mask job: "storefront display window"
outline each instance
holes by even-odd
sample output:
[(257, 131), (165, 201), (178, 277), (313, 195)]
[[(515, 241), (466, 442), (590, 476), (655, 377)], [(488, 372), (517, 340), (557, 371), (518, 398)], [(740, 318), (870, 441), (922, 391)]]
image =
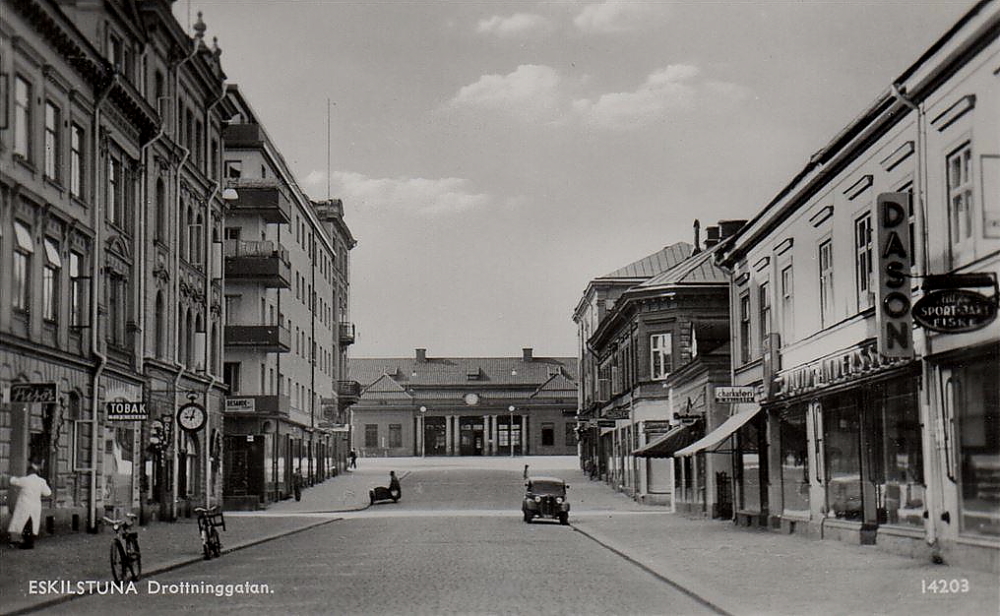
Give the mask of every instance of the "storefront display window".
[(782, 414), (779, 421), (780, 439), (781, 476), (783, 500), (783, 513), (808, 516), (810, 511), (809, 498), (809, 484), (808, 445), (806, 427), (806, 415), (804, 406), (797, 406)]
[(104, 482), (103, 499), (105, 506), (130, 508), (132, 503), (132, 492), (134, 449), (134, 430), (130, 427), (118, 427), (110, 426), (105, 428), (104, 468)]
[(874, 428), (879, 449), (875, 462), (879, 467), (874, 474), (879, 523), (904, 525), (922, 528), (924, 523), (925, 491), (923, 476), (922, 442), (917, 389), (913, 379), (905, 378), (892, 380), (885, 384), (877, 398), (879, 402)]
[(761, 438), (762, 432), (759, 421), (764, 415), (760, 414), (757, 418), (746, 423), (737, 433), (738, 444), (736, 456), (736, 466), (738, 474), (739, 498), (740, 510), (752, 512), (762, 512), (761, 493), (762, 484), (761, 451)]
[(960, 488), (961, 530), (966, 534), (1000, 537), (1000, 394), (997, 383), (997, 356), (995, 352), (966, 365), (953, 369), (948, 384), (956, 426), (958, 477)]
[(828, 514), (833, 517), (850, 520), (862, 520), (864, 515), (862, 500), (860, 440), (860, 417), (858, 409), (851, 394), (827, 397), (823, 402), (823, 415)]

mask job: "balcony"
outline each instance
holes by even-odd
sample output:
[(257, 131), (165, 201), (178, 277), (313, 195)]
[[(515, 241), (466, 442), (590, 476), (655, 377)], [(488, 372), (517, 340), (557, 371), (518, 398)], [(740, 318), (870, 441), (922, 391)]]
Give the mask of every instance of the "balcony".
[(288, 417), (290, 409), (290, 398), (286, 395), (262, 395), (250, 396), (232, 395), (226, 397), (225, 406), (226, 414), (282, 416)]
[(362, 386), (359, 382), (351, 380), (337, 380), (338, 405), (342, 410), (358, 402), (360, 398)]
[(273, 352), (282, 353), (289, 352), (291, 348), (291, 334), (288, 329), (275, 325), (225, 325), (225, 345), (227, 349), (238, 348), (246, 348), (266, 352)]
[(339, 324), (339, 341), (342, 346), (350, 345), (355, 342), (355, 327), (353, 323), (343, 322)]
[(279, 244), (271, 241), (253, 241), (225, 240), (224, 245), (225, 267), (225, 278), (230, 281), (241, 281), (258, 282), (269, 288), (290, 288), (291, 268), (287, 250)]
[(291, 204), (282, 191), (276, 179), (232, 179), (226, 181), (226, 189), (235, 189), (237, 199), (226, 201), (229, 215), (238, 215), (258, 216), (268, 223), (289, 223), (291, 218)]
[(257, 148), (262, 147), (266, 137), (261, 126), (257, 124), (243, 123), (238, 124), (230, 124), (224, 127), (223, 134), (223, 140), (225, 148)]

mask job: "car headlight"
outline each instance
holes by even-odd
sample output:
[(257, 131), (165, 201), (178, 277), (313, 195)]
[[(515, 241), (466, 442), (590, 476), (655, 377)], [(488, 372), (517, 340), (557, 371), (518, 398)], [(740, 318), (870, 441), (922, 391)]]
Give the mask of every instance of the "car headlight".
[(558, 504), (562, 504), (563, 502), (563, 498), (561, 497), (557, 497), (554, 501)]
[(540, 496), (536, 496), (535, 495), (534, 500), (536, 503), (540, 503), (542, 499), (541, 498)]

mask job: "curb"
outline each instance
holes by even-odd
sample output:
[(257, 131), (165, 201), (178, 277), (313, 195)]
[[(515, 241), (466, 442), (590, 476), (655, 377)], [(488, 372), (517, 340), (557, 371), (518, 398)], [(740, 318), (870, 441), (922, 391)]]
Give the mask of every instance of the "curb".
[[(226, 554), (299, 533), (338, 521), (344, 518), (332, 518), (306, 525), (302, 527), (249, 540), (243, 542), (222, 550), (222, 554)], [(23, 607), (11, 612), (2, 612), (7, 616), (14, 616), (25, 614), (52, 607), (95, 593), (88, 593), (63, 595), (59, 597), (42, 601), (36, 604)], [(203, 556), (180, 559), (160, 565), (143, 572), (142, 579), (144, 580), (154, 575), (171, 571), (189, 565), (204, 561)]]
[(574, 524), (572, 529), (636, 566), (699, 603), (714, 611), (721, 616), (733, 616), (733, 613), (726, 610), (718, 605), (661, 573), (649, 565), (628, 554), (623, 548), (619, 548), (600, 536), (580, 528)]

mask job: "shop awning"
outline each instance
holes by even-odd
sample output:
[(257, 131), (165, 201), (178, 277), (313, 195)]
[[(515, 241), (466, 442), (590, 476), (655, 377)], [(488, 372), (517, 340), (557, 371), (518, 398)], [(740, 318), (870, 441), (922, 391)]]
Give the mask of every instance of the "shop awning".
[(722, 424), (706, 436), (695, 442), (675, 452), (674, 456), (685, 456), (692, 455), (701, 451), (714, 449), (760, 412), (760, 407), (755, 407), (750, 409), (739, 412), (731, 416)]
[(695, 425), (679, 425), (644, 446), (633, 451), (632, 455), (640, 457), (659, 458), (669, 458), (678, 450), (691, 444), (697, 439), (698, 431)]

